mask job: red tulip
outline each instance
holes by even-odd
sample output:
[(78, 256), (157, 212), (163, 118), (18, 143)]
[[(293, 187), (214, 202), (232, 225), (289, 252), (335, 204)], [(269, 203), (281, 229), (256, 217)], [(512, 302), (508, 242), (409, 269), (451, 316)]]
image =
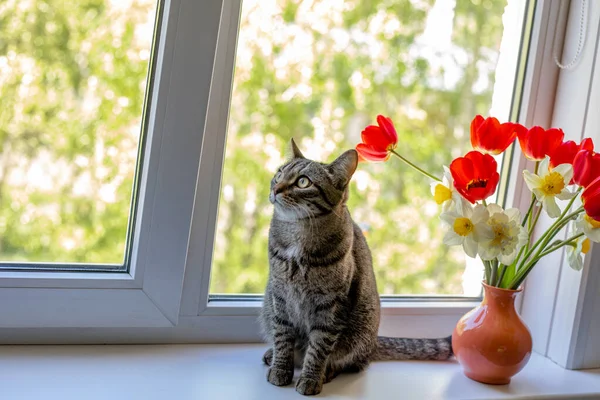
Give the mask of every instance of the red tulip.
[(583, 191), (582, 194), (582, 200), (584, 209), (587, 215), (596, 221), (600, 222), (600, 177), (591, 182)]
[(369, 161), (384, 161), (388, 159), (391, 151), (395, 149), (398, 141), (398, 135), (390, 118), (378, 114), (377, 119), (378, 126), (372, 125), (366, 127), (361, 134), (362, 142), (355, 147), (361, 159)]
[(584, 138), (578, 146), (574, 141), (569, 140), (564, 142), (555, 149), (550, 155), (550, 161), (549, 165), (551, 169), (561, 164), (573, 164), (574, 159), (578, 152), (582, 150), (594, 150), (593, 140), (589, 138)]
[(495, 192), (499, 179), (499, 174), (497, 171), (497, 163), (491, 155), (482, 153), (478, 151), (471, 151), (464, 156), (456, 159), (450, 164), (450, 170), (454, 181), (454, 185), (456, 189), (464, 198), (473, 203), (479, 200), (484, 200), (490, 196)]
[(600, 154), (594, 152), (589, 150), (583, 150), (578, 152), (573, 161), (573, 182), (585, 188), (593, 181), (600, 176)]
[(471, 143), (473, 148), (482, 152), (496, 155), (501, 153), (509, 147), (513, 143), (519, 132), (526, 131), (525, 127), (519, 124), (511, 123), (500, 123), (495, 117), (489, 117), (484, 119), (481, 115), (477, 115), (473, 120), (471, 124)]
[(552, 154), (562, 142), (564, 137), (564, 132), (560, 129), (553, 128), (546, 130), (538, 126), (536, 126), (528, 130), (524, 130), (518, 133), (518, 140), (523, 153), (528, 159), (536, 161), (541, 161), (548, 155)]

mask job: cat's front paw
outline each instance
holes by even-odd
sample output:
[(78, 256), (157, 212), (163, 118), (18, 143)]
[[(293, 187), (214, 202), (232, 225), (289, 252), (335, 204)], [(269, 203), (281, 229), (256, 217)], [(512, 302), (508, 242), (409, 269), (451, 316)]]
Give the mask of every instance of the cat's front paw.
[(320, 393), (322, 389), (323, 385), (322, 381), (320, 381), (313, 379), (304, 377), (300, 377), (296, 385), (296, 391), (303, 395), (316, 395)]
[(267, 381), (276, 386), (286, 386), (292, 383), (294, 371), (293, 370), (288, 370), (277, 368), (272, 367), (268, 369), (267, 377)]

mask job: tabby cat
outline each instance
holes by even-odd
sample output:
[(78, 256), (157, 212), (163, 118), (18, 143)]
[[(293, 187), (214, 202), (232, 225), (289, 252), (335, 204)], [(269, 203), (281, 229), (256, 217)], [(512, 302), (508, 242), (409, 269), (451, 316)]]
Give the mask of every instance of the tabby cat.
[(269, 367), (267, 381), (278, 386), (289, 385), (293, 379), (295, 364), (301, 364), (301, 373), (295, 388), (302, 395), (314, 395), (320, 393), (323, 385), (342, 372), (361, 371), (373, 360), (445, 360), (452, 356), (451, 339), (409, 339), (378, 337), (380, 305), (370, 251), (359, 227), (354, 223), (346, 206), (349, 182), (357, 167), (358, 156), (355, 150), (348, 150), (330, 164), (323, 164), (306, 159), (292, 140), (290, 145), (293, 158), (279, 169), (271, 182), (270, 200), (274, 205), (274, 214), (270, 226), (268, 251), (270, 263), (270, 270), (261, 317), (264, 334), (272, 346), (264, 355), (263, 360)]

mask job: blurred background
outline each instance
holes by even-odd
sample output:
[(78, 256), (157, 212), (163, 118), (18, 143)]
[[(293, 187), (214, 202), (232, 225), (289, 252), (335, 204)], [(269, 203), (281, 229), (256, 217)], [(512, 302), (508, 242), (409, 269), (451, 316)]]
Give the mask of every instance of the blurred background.
[[(469, 125), (475, 114), (491, 115), (508, 120), (519, 50), (524, 1), (488, 0), (280, 0), (243, 0), (237, 52), (211, 281), (211, 293), (262, 293), (268, 272), (267, 245), (268, 226), (272, 211), (268, 198), (270, 178), (284, 161), (287, 142), (293, 137), (307, 157), (329, 163), (345, 150), (355, 146), (364, 127), (375, 122), (376, 114), (391, 116), (400, 135), (397, 151), (427, 170), (441, 177), (443, 165), (470, 150)], [(438, 220), (439, 208), (431, 198), (429, 180), (393, 158), (385, 164), (360, 164), (350, 187), (349, 208), (356, 222), (363, 228), (372, 252), (380, 293), (411, 295), (479, 295), (481, 270), (478, 261), (467, 260), (460, 247), (449, 248), (442, 243), (443, 231)]]
[[(503, 120), (508, 118), (521, 35), (523, 0), (243, 0), (211, 280), (211, 293), (262, 293), (268, 275), (267, 236), (272, 209), (268, 199), (269, 182), (277, 167), (284, 162), (286, 145), (293, 136), (306, 156), (327, 163), (360, 140), (360, 131), (380, 113), (393, 118), (400, 138), (398, 151), (430, 171), (441, 175), (441, 167), (469, 149), (469, 123), (475, 114), (491, 114)], [(149, 62), (152, 48), (157, 0), (5, 0), (0, 3), (0, 261), (123, 264), (134, 177), (136, 169)], [(467, 263), (461, 249), (443, 246), (437, 206), (430, 197), (429, 181), (394, 159), (384, 164), (360, 164), (351, 186), (350, 211), (365, 232), (372, 251), (381, 294), (478, 295), (481, 270), (476, 262)]]

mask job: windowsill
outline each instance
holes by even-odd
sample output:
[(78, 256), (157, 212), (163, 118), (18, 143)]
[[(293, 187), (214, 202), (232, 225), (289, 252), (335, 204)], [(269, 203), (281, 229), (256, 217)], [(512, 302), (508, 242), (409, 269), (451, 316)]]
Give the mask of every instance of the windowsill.
[[(280, 400), (301, 398), (292, 387), (276, 388), (265, 381), (266, 367), (260, 364), (265, 345), (127, 345), (120, 346), (0, 346), (0, 374), (3, 378), (2, 398), (11, 399), (147, 399), (243, 399)], [(564, 370), (541, 356), (534, 355), (526, 368), (508, 386), (489, 386), (474, 382), (463, 376), (459, 366), (454, 362), (374, 362), (365, 373), (341, 376), (325, 386), (321, 396), (340, 399), (440, 399), (567, 398), (596, 397), (600, 395), (600, 370), (574, 371)]]

